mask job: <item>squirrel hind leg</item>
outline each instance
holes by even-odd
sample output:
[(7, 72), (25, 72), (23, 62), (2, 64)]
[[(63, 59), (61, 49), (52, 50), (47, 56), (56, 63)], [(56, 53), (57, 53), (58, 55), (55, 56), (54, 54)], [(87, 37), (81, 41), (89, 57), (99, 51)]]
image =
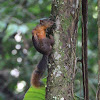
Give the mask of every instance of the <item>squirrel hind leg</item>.
[(51, 40), (49, 40), (51, 45), (53, 46), (55, 42), (54, 39), (55, 38), (51, 35), (49, 35), (50, 39)]
[(35, 70), (32, 74), (31, 79), (31, 85), (37, 88), (44, 86), (44, 84), (40, 81), (40, 77), (41, 78), (39, 73)]

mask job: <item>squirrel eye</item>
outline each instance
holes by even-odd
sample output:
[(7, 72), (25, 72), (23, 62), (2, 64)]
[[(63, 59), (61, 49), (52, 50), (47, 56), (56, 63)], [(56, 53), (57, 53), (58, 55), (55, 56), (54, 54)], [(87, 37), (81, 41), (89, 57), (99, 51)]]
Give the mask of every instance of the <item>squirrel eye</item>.
[(43, 20), (40, 20), (40, 24), (42, 24)]

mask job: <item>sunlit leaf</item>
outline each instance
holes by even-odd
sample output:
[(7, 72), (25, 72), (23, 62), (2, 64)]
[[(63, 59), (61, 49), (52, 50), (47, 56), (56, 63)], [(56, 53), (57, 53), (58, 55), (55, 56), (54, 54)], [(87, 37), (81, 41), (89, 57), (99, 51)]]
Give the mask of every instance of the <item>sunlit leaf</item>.
[(7, 29), (6, 34), (3, 39), (3, 41), (6, 41), (9, 37), (10, 36), (14, 34), (17, 30), (18, 29), (18, 25), (16, 24), (10, 24)]
[[(24, 100), (45, 100), (45, 90), (46, 88), (45, 87), (37, 88), (31, 86), (25, 95)], [(46, 85), (46, 78), (44, 78), (43, 81)]]
[(23, 25), (19, 26), (19, 29), (17, 29), (23, 33), (26, 33), (28, 31), (28, 27), (26, 25)]
[(6, 24), (4, 23), (6, 22), (0, 21), (0, 33), (2, 31)]
[(10, 36), (14, 34), (18, 31), (20, 31), (22, 34), (27, 32), (28, 31), (28, 27), (26, 25), (22, 25), (18, 26), (17, 24), (10, 24), (7, 29), (6, 31), (6, 35), (4, 36), (3, 41), (7, 41), (7, 40)]

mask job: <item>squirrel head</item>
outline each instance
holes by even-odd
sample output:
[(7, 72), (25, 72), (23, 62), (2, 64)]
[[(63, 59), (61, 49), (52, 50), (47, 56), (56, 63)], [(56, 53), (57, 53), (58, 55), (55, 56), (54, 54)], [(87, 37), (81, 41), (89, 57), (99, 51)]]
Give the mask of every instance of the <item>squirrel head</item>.
[(40, 20), (40, 24), (46, 27), (46, 28), (51, 27), (54, 23), (55, 22), (49, 19), (42, 19), (44, 20)]

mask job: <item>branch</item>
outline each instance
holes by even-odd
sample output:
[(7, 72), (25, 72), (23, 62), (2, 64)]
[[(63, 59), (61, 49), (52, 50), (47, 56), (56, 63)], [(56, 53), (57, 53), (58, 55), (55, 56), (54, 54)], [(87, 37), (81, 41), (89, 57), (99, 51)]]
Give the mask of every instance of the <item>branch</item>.
[(88, 72), (87, 59), (87, 35), (88, 31), (87, 27), (87, 23), (88, 9), (88, 0), (82, 0), (82, 65), (83, 79), (83, 88), (84, 96), (84, 100), (89, 100), (89, 96), (88, 85)]

